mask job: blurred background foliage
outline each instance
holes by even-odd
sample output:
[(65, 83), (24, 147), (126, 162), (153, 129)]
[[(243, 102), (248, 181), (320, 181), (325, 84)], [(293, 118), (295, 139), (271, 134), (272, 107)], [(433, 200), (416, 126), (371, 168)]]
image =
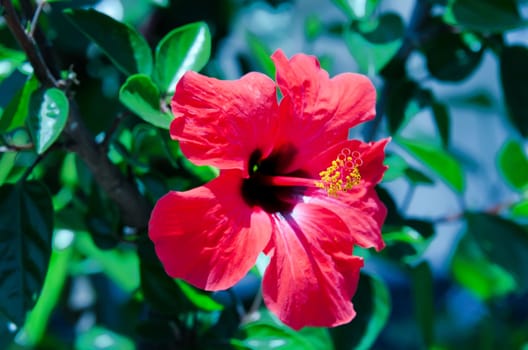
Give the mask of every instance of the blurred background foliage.
[[(16, 1), (0, 0), (0, 275), (0, 349), (340, 349), (528, 349), (528, 30), (528, 2), (523, 0), (217, 0), (129, 0)], [(229, 291), (206, 293), (166, 276), (144, 233), (151, 205), (169, 189), (184, 190), (197, 186), (216, 176), (215, 169), (195, 166), (185, 159), (166, 131), (171, 119), (168, 105), (177, 80), (190, 68), (221, 79), (234, 79), (251, 70), (274, 76), (274, 68), (268, 56), (279, 47), (289, 55), (299, 52), (317, 55), (331, 75), (354, 70), (368, 75), (378, 88), (377, 119), (351, 131), (351, 135), (368, 141), (391, 135), (386, 164), (390, 166), (378, 191), (390, 212), (383, 232), (387, 247), (380, 255), (362, 249), (366, 264), (354, 302), (358, 316), (350, 324), (332, 329), (306, 328), (296, 333), (278, 322), (260, 303), (261, 261), (247, 277)]]

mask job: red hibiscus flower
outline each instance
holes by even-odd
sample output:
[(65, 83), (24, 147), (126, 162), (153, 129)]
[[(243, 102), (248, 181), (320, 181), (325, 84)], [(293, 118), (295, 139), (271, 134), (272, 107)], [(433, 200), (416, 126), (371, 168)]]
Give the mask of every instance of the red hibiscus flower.
[[(375, 89), (365, 76), (350, 73), (342, 74), (330, 79), (314, 57), (300, 54), (289, 59), (279, 50), (272, 57), (276, 67), (276, 83), (261, 73), (250, 73), (235, 81), (222, 81), (192, 72), (186, 73), (178, 83), (172, 102), (172, 108), (175, 118), (170, 127), (170, 136), (180, 142), (182, 152), (196, 165), (211, 165), (220, 169), (220, 176), (203, 186), (184, 192), (170, 192), (157, 202), (149, 222), (149, 233), (159, 257), (169, 275), (186, 281), (197, 287), (211, 291), (227, 289), (243, 278), (254, 265), (261, 251), (271, 258), (263, 279), (263, 296), (266, 306), (286, 324), (295, 329), (307, 326), (335, 326), (349, 322), (356, 315), (350, 298), (355, 294), (363, 259), (352, 255), (354, 245), (381, 250), (384, 246), (380, 231), (387, 212), (374, 191), (386, 168), (383, 164), (385, 146), (389, 139), (370, 143), (347, 139), (349, 129), (375, 116)], [(283, 97), (278, 102), (276, 86)]]

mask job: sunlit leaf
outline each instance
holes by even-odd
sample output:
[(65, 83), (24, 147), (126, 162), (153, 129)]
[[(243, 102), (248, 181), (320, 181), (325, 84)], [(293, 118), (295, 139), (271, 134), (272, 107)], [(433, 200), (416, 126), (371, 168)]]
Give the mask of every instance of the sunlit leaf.
[(380, 1), (381, 0), (332, 0), (333, 3), (345, 13), (349, 19), (358, 19), (367, 18), (371, 16), (376, 9)]
[(502, 87), (504, 93), (504, 97), (511, 121), (517, 129), (524, 137), (528, 137), (528, 86), (522, 82), (528, 81), (528, 66), (526, 63), (528, 60), (528, 48), (519, 46), (504, 47), (500, 56), (500, 72)]
[(161, 98), (159, 90), (149, 77), (145, 75), (140, 74), (129, 77), (127, 80), (122, 86), (119, 93), (119, 98), (121, 102), (137, 115), (147, 122), (151, 124), (164, 129), (168, 129), (173, 117), (169, 112), (164, 112), (160, 110), (161, 106)]
[(92, 9), (85, 10), (81, 9), (68, 9), (63, 12), (74, 26), (78, 28), (84, 35), (94, 42), (123, 73), (128, 76), (137, 73), (150, 74), (152, 71), (152, 52), (147, 42), (135, 29), (108, 16)]
[(42, 184), (35, 182), (21, 182), (13, 185), (5, 185), (0, 188), (0, 286), (0, 313), (9, 319), (14, 325), (21, 326), (25, 319), (27, 313), (34, 305), (42, 287), (48, 266), (51, 253), (51, 244), (53, 220), (52, 204), (50, 196), (46, 188)]
[(460, 163), (449, 154), (440, 148), (430, 143), (427, 143), (422, 141), (399, 138), (396, 140), (412, 155), (432, 171), (447, 184), (459, 193), (464, 191), (465, 186), (465, 177)]
[(33, 76), (28, 79), (21, 90), (11, 100), (3, 112), (0, 119), (0, 131), (8, 131), (23, 126), (29, 113), (30, 101), (33, 92), (36, 91), (39, 85), (37, 78)]
[(211, 50), (211, 35), (208, 27), (205, 22), (196, 22), (178, 28), (172, 31), (163, 38), (156, 47), (155, 57), (154, 80), (163, 93), (170, 94), (174, 92), (177, 82), (187, 70), (199, 71), (205, 66), (209, 59)]
[(528, 199), (525, 199), (513, 205), (510, 210), (513, 217), (522, 218), (527, 218), (528, 220)]
[(42, 154), (57, 140), (65, 126), (68, 118), (69, 110), (69, 100), (61, 90), (54, 88), (49, 89), (38, 91), (33, 94), (31, 98), (30, 109), (31, 112), (27, 122), (29, 129), (31, 133), (36, 152)]
[(258, 318), (254, 321), (245, 324), (241, 327), (246, 336), (246, 338), (238, 344), (244, 346), (248, 349), (255, 350), (265, 350), (269, 349), (288, 350), (313, 350), (326, 349), (333, 350), (332, 342), (326, 329), (320, 328), (304, 328), (297, 332), (286, 326), (279, 321), (266, 310), (261, 308), (258, 313)]
[(510, 186), (516, 190), (521, 192), (528, 189), (528, 157), (519, 142), (512, 140), (507, 140), (499, 151), (497, 160), (499, 169), (503, 177)]

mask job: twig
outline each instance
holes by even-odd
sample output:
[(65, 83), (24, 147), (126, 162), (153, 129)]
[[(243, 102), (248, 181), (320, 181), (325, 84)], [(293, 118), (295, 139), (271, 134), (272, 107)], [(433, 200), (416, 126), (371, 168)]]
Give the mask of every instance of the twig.
[(32, 38), (34, 37), (35, 31), (37, 27), (38, 20), (43, 8), (46, 4), (46, 0), (42, 0), (38, 5), (36, 10), (33, 16), (33, 18), (31, 22), (31, 25), (29, 33), (29, 37)]

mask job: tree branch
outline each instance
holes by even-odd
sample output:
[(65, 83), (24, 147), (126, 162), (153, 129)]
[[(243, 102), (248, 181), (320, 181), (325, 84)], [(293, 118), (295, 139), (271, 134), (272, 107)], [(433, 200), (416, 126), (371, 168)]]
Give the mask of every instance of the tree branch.
[[(94, 138), (84, 124), (77, 103), (70, 97), (70, 107), (68, 121), (64, 133), (72, 139), (73, 143), (71, 148), (86, 164), (97, 182), (121, 210), (123, 224), (141, 231), (147, 227), (151, 209), (148, 201), (139, 192), (137, 188), (132, 182), (128, 181), (118, 167), (109, 160), (105, 151), (95, 143)], [(34, 73), (40, 82), (46, 87), (55, 87), (64, 89), (65, 85), (55, 78), (51, 72), (52, 70), (42, 56), (38, 46), (25, 31), (10, 0), (0, 0), (0, 4), (5, 8), (4, 16), (7, 25), (22, 48), (26, 53), (27, 57), (34, 69)], [(28, 11), (26, 3), (26, 11)]]

